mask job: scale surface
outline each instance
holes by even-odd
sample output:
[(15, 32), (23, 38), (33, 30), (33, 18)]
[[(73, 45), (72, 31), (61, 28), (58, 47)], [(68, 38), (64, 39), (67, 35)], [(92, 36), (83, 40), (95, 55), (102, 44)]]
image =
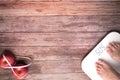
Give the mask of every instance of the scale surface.
[(110, 57), (106, 51), (106, 48), (110, 42), (120, 42), (120, 33), (116, 32), (111, 32), (107, 35), (106, 35), (104, 39), (98, 43), (98, 45), (84, 58), (81, 64), (82, 70), (93, 80), (104, 80), (97, 74), (95, 66), (96, 61), (98, 61), (98, 59), (101, 59), (105, 61), (111, 65), (119, 74), (120, 72), (120, 63), (114, 60)]

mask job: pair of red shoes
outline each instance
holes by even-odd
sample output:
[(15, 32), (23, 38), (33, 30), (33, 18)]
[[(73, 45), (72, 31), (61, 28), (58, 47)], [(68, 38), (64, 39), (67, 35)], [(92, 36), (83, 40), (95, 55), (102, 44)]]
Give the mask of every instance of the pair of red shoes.
[(2, 52), (1, 50), (0, 61), (0, 67), (1, 67), (5, 69), (9, 69), (8, 68), (12, 70), (12, 76), (17, 79), (24, 79), (26, 76), (28, 72), (28, 66), (32, 65), (31, 64), (27, 64), (22, 60), (16, 60), (16, 58), (10, 51), (4, 50)]

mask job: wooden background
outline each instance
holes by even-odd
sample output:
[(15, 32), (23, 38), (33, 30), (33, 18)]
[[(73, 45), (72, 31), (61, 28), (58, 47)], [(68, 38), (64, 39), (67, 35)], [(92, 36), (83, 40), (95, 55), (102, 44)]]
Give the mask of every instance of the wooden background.
[[(23, 80), (91, 80), (84, 73), (81, 68), (81, 62), (84, 57), (108, 32), (115, 30), (120, 31), (120, 0), (0, 0), (0, 47), (8, 49), (14, 52), (14, 54), (22, 56), (28, 56), (33, 58), (33, 63), (29, 68), (29, 72), (28, 76)], [(5, 70), (0, 68), (0, 79), (3, 80), (15, 80), (15, 79), (11, 77), (11, 71), (9, 70)]]

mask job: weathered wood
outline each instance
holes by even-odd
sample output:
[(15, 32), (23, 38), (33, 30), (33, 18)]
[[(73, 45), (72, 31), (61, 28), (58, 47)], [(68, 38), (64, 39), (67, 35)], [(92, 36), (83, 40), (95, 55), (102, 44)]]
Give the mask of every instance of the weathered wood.
[[(57, 47), (53, 48), (53, 50), (42, 49), (40, 49), (44, 51), (41, 53), (42, 52), (38, 53), (32, 53), (33, 58), (34, 56), (33, 60), (34, 60), (32, 65), (30, 66), (29, 70), (30, 76), (33, 74), (39, 75), (46, 74), (59, 74), (57, 75), (61, 74), (74, 73), (82, 73), (81, 67), (80, 64), (81, 66), (81, 61), (83, 57), (84, 57), (86, 53), (83, 52), (87, 52), (86, 49), (78, 49), (77, 47), (73, 47), (70, 49), (71, 48), (66, 49), (68, 48), (63, 49), (63, 48), (56, 49), (56, 48)], [(29, 48), (22, 47), (18, 48), (20, 47), (15, 48), (14, 46), (13, 50), (14, 48), (13, 52), (15, 52), (14, 50), (18, 51), (14, 54), (20, 55), (19, 54), (22, 56), (24, 55), (22, 54), (29, 56), (27, 55), (31, 55), (31, 50), (32, 52), (36, 50), (36, 52), (39, 52), (37, 48), (33, 47), (29, 49)], [(8, 74), (8, 72), (2, 71), (3, 72)], [(73, 51), (68, 51), (68, 49), (72, 50)], [(9, 50), (11, 48), (10, 46)], [(19, 58), (21, 56), (17, 57)], [(7, 46), (6, 48), (8, 49)], [(21, 50), (16, 50), (19, 49)], [(22, 53), (21, 51), (22, 49)], [(1, 73), (0, 75), (2, 75)]]
[(67, 1), (69, 2), (36, 2), (38, 3), (32, 2), (27, 2), (29, 3), (24, 2), (11, 4), (1, 4), (0, 7), (0, 16), (34, 16), (49, 15), (119, 15), (120, 13), (120, 8), (119, 10), (120, 4), (120, 2), (111, 2), (113, 1), (109, 2), (71, 2)]
[(3, 80), (11, 80), (12, 79), (11, 74), (11, 70), (7, 69), (2, 69), (0, 66), (0, 79)]
[(0, 4), (7, 4), (16, 2), (16, 0), (0, 0)]
[(27, 2), (51, 2), (62, 1), (60, 0), (0, 0), (0, 4), (10, 3), (14, 3)]
[(0, 4), (3, 3), (1, 4), (6, 3), (13, 3), (26, 2), (54, 2), (59, 1), (57, 2), (66, 1), (64, 2), (68, 1), (70, 2), (77, 1), (77, 2), (84, 1), (100, 1), (98, 2), (103, 1), (120, 1), (118, 0), (0, 0)]
[(28, 75), (26, 79), (29, 80), (91, 80), (83, 73), (69, 73), (65, 74), (38, 74), (40, 75), (36, 74), (32, 74)]
[[(20, 79), (23, 80), (47, 80), (45, 79), (50, 80), (91, 80), (87, 77), (89, 76), (87, 76), (83, 73), (69, 73), (55, 74), (37, 74), (29, 73), (27, 77), (24, 79)], [(1, 75), (0, 76), (1, 80), (17, 80), (13, 78), (10, 73), (6, 73), (8, 74), (5, 73)]]
[[(34, 60), (33, 63), (29, 68), (29, 73), (32, 74), (61, 74), (64, 73), (62, 74), (69, 73), (82, 73), (83, 72), (81, 68), (81, 61), (78, 59), (70, 59), (68, 60)], [(0, 75), (9, 74), (11, 73), (11, 69), (6, 69), (8, 70), (3, 69), (5, 70), (0, 69), (1, 72), (4, 72), (2, 73), (0, 73)]]
[[(68, 80), (71, 78), (77, 79), (75, 78), (77, 77), (82, 77), (79, 79), (84, 79), (82, 80), (86, 79), (84, 78), (89, 79), (81, 70), (80, 65), (80, 60), (63, 60), (59, 61), (34, 61), (34, 65), (33, 63), (29, 69), (29, 73), (26, 79), (35, 79), (33, 78), (37, 79), (44, 78), (41, 80), (45, 80), (43, 79), (49, 76), (47, 75), (51, 75), (51, 76), (50, 80), (51, 78), (55, 78), (57, 77), (52, 77), (53, 76), (57, 76), (61, 75), (61, 77), (58, 79), (57, 80), (61, 79), (60, 78), (64, 78), (61, 80), (65, 80), (63, 79), (67, 77), (64, 77), (68, 75), (72, 75), (74, 76), (68, 76), (69, 78)], [(0, 76), (4, 77), (2, 79), (8, 80), (9, 79), (13, 77), (9, 74), (11, 74), (10, 71), (12, 70), (8, 70), (4, 71), (6, 70), (2, 71), (4, 70), (0, 70), (0, 71), (4, 72), (0, 74)], [(32, 77), (34, 75), (34, 74), (36, 75), (32, 78), (29, 77)], [(75, 76), (74, 74), (75, 74), (77, 75)], [(77, 74), (78, 74), (80, 75), (78, 76)], [(39, 77), (36, 76), (40, 75), (39, 76)], [(6, 71), (8, 71), (7, 73)]]
[(35, 73), (41, 74), (39, 73), (44, 74), (48, 74), (53, 73), (51, 74), (64, 73), (74, 73), (83, 72), (81, 68), (81, 61), (78, 59), (71, 59), (67, 60), (47, 60), (49, 61), (45, 60), (43, 60), (39, 61), (41, 60), (35, 61), (34, 61), (30, 68), (30, 73), (34, 73), (37, 74)]
[(0, 74), (0, 79), (3, 80), (12, 80), (10, 79), (14, 80), (13, 79), (10, 73), (3, 73), (5, 74)]
[(16, 55), (18, 56), (18, 58), (23, 56), (27, 56), (32, 58), (34, 60), (64, 60), (77, 59), (82, 60), (85, 55), (91, 50), (93, 46), (84, 46), (86, 47), (81, 46), (79, 47), (1, 47), (7, 49), (11, 51)]
[[(120, 1), (118, 0), (0, 0), (0, 46), (1, 48), (5, 48), (10, 50), (16, 55), (20, 55), (16, 57), (18, 58), (17, 59), (20, 57), (25, 56), (31, 57), (33, 59), (33, 63), (29, 68), (29, 73), (25, 80), (90, 80), (87, 75), (85, 75), (81, 68), (81, 62), (82, 60), (85, 56), (106, 34), (107, 33), (112, 30), (116, 30), (120, 31), (120, 8), (119, 10), (120, 5)], [(15, 80), (17, 79), (12, 79), (11, 72), (11, 70), (4, 70), (0, 68), (0, 79), (3, 80)], [(60, 16), (55, 16), (55, 15), (59, 15)]]
[(7, 17), (2, 17), (1, 15), (0, 20), (0, 32), (26, 32), (24, 33), (30, 32), (28, 33), (33, 32), (41, 32), (39, 33), (46, 32), (53, 32), (51, 33), (56, 32), (87, 32), (85, 31), (90, 32), (107, 31), (116, 30), (120, 30), (120, 26), (119, 28), (120, 22), (120, 16), (44, 16), (36, 17), (38, 16), (30, 17), (9, 17), (11, 16)]
[(100, 33), (102, 32), (98, 33), (100, 32), (96, 33), (0, 33), (0, 46), (80, 46), (91, 45), (95, 45), (97, 41), (98, 42), (106, 33), (107, 32)]
[[(81, 73), (80, 62), (79, 60), (68, 60), (64, 61), (64, 60), (62, 61), (41, 61), (37, 62), (37, 61), (32, 64), (32, 65), (29, 69), (29, 73), (27, 77), (25, 78), (28, 80), (35, 79), (33, 80), (38, 79), (47, 80), (45, 79), (49, 77), (51, 79), (49, 80), (54, 79), (52, 80), (57, 79), (57, 80), (61, 79), (63, 80), (67, 78), (65, 77), (69, 77), (68, 80), (72, 79), (79, 80), (75, 78), (80, 77), (81, 80), (83, 79), (84, 80), (84, 79), (89, 80), (89, 79), (82, 71)], [(14, 80), (12, 77), (10, 71), (12, 70), (6, 70), (10, 72), (2, 71), (3, 73), (0, 74), (0, 76), (2, 76), (1, 80), (2, 79), (7, 80), (11, 78)], [(56, 78), (57, 76), (61, 78)], [(33, 76), (34, 74), (34, 78)]]

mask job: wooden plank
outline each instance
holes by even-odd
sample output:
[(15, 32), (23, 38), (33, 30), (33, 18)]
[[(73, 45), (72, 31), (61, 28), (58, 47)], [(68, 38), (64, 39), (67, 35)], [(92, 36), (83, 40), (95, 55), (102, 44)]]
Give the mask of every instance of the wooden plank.
[[(81, 62), (78, 58), (78, 60), (72, 59), (68, 59), (70, 60), (57, 60), (59, 61), (51, 60), (46, 61), (48, 60), (36, 60), (38, 61), (34, 60), (32, 64), (29, 68), (29, 73), (32, 74), (58, 74), (73, 73), (82, 73), (83, 72), (81, 68)], [(11, 70), (9, 69), (5, 70), (0, 70), (2, 73), (0, 73), (0, 75), (9, 74), (11, 73)]]
[[(84, 80), (90, 80), (87, 75), (86, 76), (83, 72), (81, 73), (40, 73), (42, 72), (38, 73), (35, 73), (34, 70), (38, 72), (40, 70), (41, 71), (39, 67), (39, 69), (35, 68), (36, 69), (29, 70), (29, 73), (25, 79), (26, 80), (34, 80), (32, 79), (36, 80), (40, 79), (44, 80), (48, 79), (46, 80), (79, 80), (77, 79)], [(3, 80), (12, 80), (10, 79), (15, 80), (11, 75), (10, 71), (12, 70), (6, 70), (10, 72), (2, 72), (2, 74), (0, 74), (0, 78)], [(63, 68), (62, 72), (64, 70)]]
[(106, 32), (101, 33), (97, 32), (99, 33), (0, 33), (0, 46), (80, 46), (91, 45), (95, 45), (97, 41), (98, 42), (106, 33)]
[(41, 32), (39, 33), (46, 32), (53, 32), (51, 33), (56, 32), (87, 32), (85, 31), (90, 32), (98, 32), (102, 31), (103, 33), (103, 31), (107, 32), (113, 30), (119, 30), (120, 32), (120, 27), (119, 29), (120, 23), (120, 16), (85, 16), (81, 15), (83, 16), (43, 16), (37, 17), (39, 16), (29, 17), (15, 17), (17, 16), (13, 17), (14, 16), (10, 17), (11, 16), (5, 17), (1, 16), (0, 19), (0, 32), (26, 32), (24, 33), (30, 32), (28, 33), (33, 32)]
[(82, 60), (82, 58), (94, 47), (92, 46), (82, 46), (78, 47), (1, 47), (7, 49), (11, 51), (16, 55), (19, 55), (18, 58), (24, 56), (30, 57), (34, 60), (64, 60), (77, 59)]
[(62, 1), (60, 0), (0, 0), (0, 4), (7, 4), (14, 3), (27, 2), (51, 2)]
[[(33, 63), (30, 67), (29, 70), (29, 74), (27, 78), (34, 74), (38, 75), (42, 75), (41, 77), (44, 75), (42, 74), (47, 74), (45, 75), (49, 74), (53, 75), (56, 74), (54, 75), (65, 74), (63, 75), (70, 73), (78, 73), (82, 74), (82, 71), (80, 65), (82, 64), (80, 64), (83, 57), (82, 55), (84, 54), (80, 52), (81, 53), (80, 60), (79, 58), (77, 59), (78, 58), (75, 59), (71, 57), (70, 57), (67, 59), (62, 59), (61, 57), (61, 60), (55, 60), (51, 59), (53, 60), (47, 60), (50, 58), (46, 59), (41, 60), (43, 59), (39, 59), (39, 60), (34, 59)], [(20, 47), (22, 49), (23, 49), (22, 51), (21, 49), (18, 53), (22, 53), (21, 54), (23, 57), (23, 53), (26, 48), (26, 51), (28, 51), (28, 50), (27, 48), (23, 47), (23, 48)], [(73, 56), (77, 54), (71, 54), (71, 51), (70, 53), (68, 52), (67, 54), (63, 54), (63, 53), (61, 54), (66, 56), (67, 55), (69, 56), (70, 55), (74, 57), (76, 56)], [(33, 53), (34, 55), (32, 56), (36, 55), (37, 57), (35, 58), (40, 58), (39, 56), (40, 52), (39, 54), (35, 54)], [(9, 72), (2, 71), (0, 71), (6, 73), (2, 75), (9, 74), (7, 73)], [(85, 74), (84, 76), (78, 75), (85, 78)], [(14, 46), (14, 50), (15, 49), (19, 48), (18, 47), (16, 48)], [(36, 49), (36, 52), (38, 52), (36, 48), (35, 47), (34, 50)], [(60, 52), (63, 52), (61, 51), (60, 50), (59, 48), (59, 51)], [(30, 54), (28, 53), (26, 53), (26, 54)], [(74, 48), (76, 47), (71, 47)], [(30, 50), (31, 50), (33, 49), (29, 49)], [(58, 51), (57, 53), (59, 54)], [(25, 57), (25, 53), (24, 53), (24, 54)], [(54, 55), (56, 54), (51, 54)], [(83, 48), (82, 50), (84, 50)], [(44, 58), (44, 56), (42, 57)], [(4, 75), (3, 77), (5, 77)], [(67, 50), (66, 51), (67, 53)], [(1, 75), (3, 74), (0, 74)]]
[[(10, 49), (9, 50), (13, 51), (14, 54), (19, 55), (17, 58), (18, 59), (23, 56), (23, 55), (28, 57), (32, 57), (33, 61), (33, 63), (31, 67), (30, 68), (30, 73), (42, 73), (47, 74), (52, 73), (56, 74), (54, 73), (69, 73), (73, 72), (77, 73), (78, 72), (82, 72), (80, 65), (81, 61), (86, 54), (87, 54), (88, 50), (86, 49), (76, 47), (64, 48), (58, 48), (58, 49), (55, 47), (51, 49), (48, 50), (48, 48), (43, 48), (42, 46), (41, 50), (38, 50), (38, 46), (37, 48), (35, 47), (30, 48), (22, 47), (19, 48), (18, 46), (17, 48), (13, 47), (13, 49), (8, 48)], [(21, 50), (18, 50), (19, 49)], [(15, 52), (16, 51), (18, 52)], [(72, 66), (73, 65), (75, 66)], [(35, 69), (37, 70), (34, 70)]]
[(66, 74), (32, 74), (28, 75), (26, 79), (29, 80), (91, 80), (83, 73), (68, 73)]
[(0, 74), (0, 79), (3, 80), (11, 80), (12, 79), (13, 80), (11, 75), (9, 74), (11, 73), (3, 73), (5, 74)]
[(47, 60), (49, 61), (45, 60), (46, 61), (42, 60), (41, 61), (37, 60), (39, 61), (34, 61), (32, 65), (30, 67), (30, 73), (41, 74), (39, 73), (46, 74), (50, 74), (65, 73), (76, 73), (83, 72), (81, 68), (81, 61), (78, 59), (71, 59), (67, 60), (56, 60), (58, 61), (52, 60)]
[(16, 2), (16, 0), (0, 0), (0, 4), (7, 4)]
[(50, 15), (119, 15), (120, 13), (120, 8), (119, 10), (120, 4), (120, 2), (111, 2), (113, 1), (109, 2), (71, 2), (67, 1), (69, 2), (36, 2), (38, 3), (32, 2), (27, 2), (29, 3), (24, 2), (11, 4), (1, 4), (0, 7), (0, 16), (35, 16)]
[(57, 2), (55, 1), (59, 2), (64, 1), (62, 2), (70, 1), (68, 2), (78, 1), (76, 2), (85, 1), (100, 1), (98, 2), (105, 1), (120, 1), (118, 0), (0, 0), (0, 4), (7, 3), (13, 3), (26, 2)]
[[(86, 75), (83, 73), (72, 73), (58, 74), (44, 74), (38, 73), (40, 74), (36, 73), (38, 74), (33, 73), (31, 74), (32, 73), (28, 74), (28, 76), (24, 79), (21, 80), (90, 80), (87, 75)], [(0, 74), (0, 78), (3, 80), (17, 80), (15, 79), (11, 76), (11, 73), (6, 73), (8, 74), (5, 73), (1, 75)]]
[[(45, 79), (50, 80), (90, 80), (87, 75), (86, 75), (83, 73), (64, 73), (58, 74), (60, 73), (56, 74), (46, 74), (38, 73), (40, 74), (36, 73), (38, 74), (34, 73), (30, 73), (29, 71), (29, 73), (25, 79), (21, 79), (24, 80), (34, 80), (32, 79), (37, 80), (41, 80), (39, 79), (43, 80), (47, 80)], [(3, 80), (17, 80), (15, 79), (11, 76), (11, 73), (9, 73), (5, 72), (4, 74), (0, 74), (0, 78)], [(34, 76), (34, 77), (33, 78), (33, 76)]]
[[(49, 74), (64, 73), (76, 73), (83, 72), (81, 68), (81, 61), (83, 57), (82, 55), (80, 59), (74, 59), (70, 58), (68, 59), (54, 60), (50, 60), (46, 59), (48, 60), (43, 60), (39, 59), (39, 60), (34, 59), (32, 63), (32, 64), (29, 69), (30, 73), (36, 73), (34, 74), (38, 73), (37, 74), (43, 73), (41, 74)], [(9, 73), (4, 70), (0, 70), (0, 71), (6, 73), (4, 72)], [(40, 54), (39, 52), (38, 56), (39, 58), (39, 54)], [(65, 53), (64, 55), (66, 55)], [(0, 75), (2, 75), (1, 73)]]
[[(29, 71), (29, 76), (28, 74), (27, 79), (33, 75), (35, 74), (40, 76), (42, 76), (38, 78), (37, 76), (35, 79), (38, 79), (42, 77), (44, 74), (53, 76), (55, 75), (57, 76), (61, 74), (61, 75), (63, 74), (65, 75), (73, 73), (78, 74), (83, 74), (83, 73), (80, 66), (81, 60), (83, 57), (82, 55), (80, 59), (74, 59), (71, 57), (68, 58), (70, 59), (62, 59), (61, 57), (61, 60), (55, 60), (51, 59), (53, 60), (48, 60), (49, 58), (45, 60), (46, 59), (42, 60), (40, 59), (38, 60), (34, 59), (33, 64), (30, 66)], [(26, 49), (27, 52), (29, 50), (26, 48), (25, 47), (24, 50), (20, 51), (22, 50), (19, 51), (23, 57), (23, 53), (24, 51)], [(85, 75), (78, 75), (81, 76), (81, 80), (83, 78), (89, 78)], [(4, 74), (0, 74), (0, 75), (11, 74), (2, 70), (1, 72), (4, 72)], [(75, 54), (71, 54), (71, 52), (66, 54), (62, 54), (64, 55), (68, 55), (70, 54), (72, 56), (77, 55)], [(39, 53), (38, 55), (37, 53), (38, 58), (40, 58), (39, 55)], [(14, 46), (14, 49), (16, 49), (19, 47), (15, 48)], [(7, 78), (12, 78), (10, 77), (5, 77)], [(34, 55), (33, 56), (37, 54), (35, 54), (33, 53)], [(4, 79), (5, 76), (3, 76)], [(60, 53), (60, 48), (59, 51)], [(25, 53), (28, 54), (30, 53)], [(51, 54), (54, 55), (56, 54)], [(74, 46), (73, 48), (75, 48)], [(22, 48), (20, 48), (22, 49), (24, 48)], [(82, 50), (84, 50), (83, 48)]]
[(12, 76), (11, 78), (11, 70), (7, 69), (2, 69), (0, 66), (0, 79), (3, 80), (11, 80)]

